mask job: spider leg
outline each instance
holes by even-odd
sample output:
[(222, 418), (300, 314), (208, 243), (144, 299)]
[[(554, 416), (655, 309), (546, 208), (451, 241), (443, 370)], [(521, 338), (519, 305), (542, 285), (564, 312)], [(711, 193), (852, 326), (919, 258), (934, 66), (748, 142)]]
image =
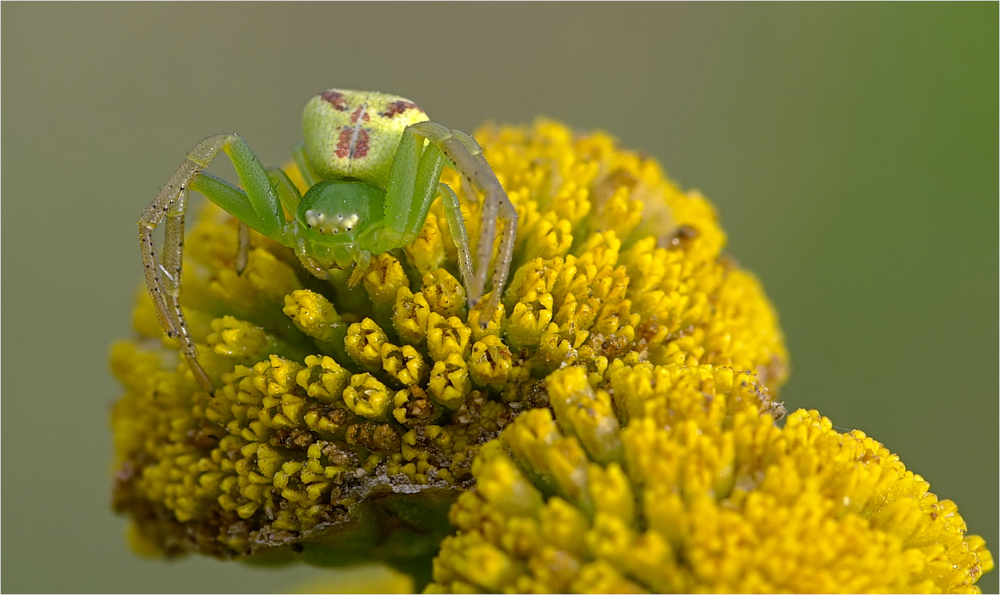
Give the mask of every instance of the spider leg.
[[(286, 211), (294, 216), (301, 198), (300, 194), (285, 172), (278, 168), (267, 168), (267, 173), (273, 187), (281, 203)], [(242, 275), (248, 263), (250, 244), (249, 226), (244, 220), (238, 220), (238, 249), (234, 267), (238, 275)], [(242, 192), (237, 188), (233, 188), (236, 192)], [(222, 179), (218, 182), (225, 183)]]
[(428, 211), (437, 193), (438, 182), (445, 160), (441, 150), (431, 144), (425, 145), (424, 139), (416, 135), (412, 127), (408, 127), (403, 133), (397, 148), (387, 183), (384, 207), (383, 228), (372, 248), (374, 253), (382, 253), (401, 247), (418, 236), (426, 220)]
[(385, 208), (384, 231), (376, 251), (383, 252), (396, 248), (414, 240), (419, 234), (426, 220), (431, 205), (436, 196), (441, 196), (450, 233), (458, 251), (459, 267), (466, 288), (471, 287), (475, 280), (466, 227), (458, 199), (453, 190), (445, 184), (439, 182), (445, 159), (442, 149), (433, 142), (425, 143), (419, 131), (415, 134), (412, 126), (405, 130), (398, 146), (387, 186)]
[(329, 271), (317, 262), (308, 251), (304, 238), (299, 238), (296, 242), (294, 247), (296, 254), (304, 268), (316, 277), (322, 280), (328, 280), (330, 277)]
[(462, 132), (449, 129), (437, 123), (426, 121), (413, 124), (411, 128), (437, 146), (451, 161), (460, 174), (483, 195), (479, 240), (476, 257), (475, 274), (467, 291), (470, 306), (474, 306), (482, 297), (487, 279), (498, 219), (505, 224), (492, 281), (492, 291), (485, 309), (490, 313), (495, 309), (506, 282), (513, 257), (514, 242), (516, 235), (517, 213), (474, 139)]
[(445, 184), (440, 183), (438, 187), (450, 233), (458, 253), (459, 268), (466, 286), (468, 287), (474, 277), (473, 265), (469, 246), (470, 246), (463, 216), (457, 196), (453, 190)]
[[(200, 386), (209, 393), (214, 393), (214, 386), (197, 359), (197, 350), (191, 337), (179, 302), (183, 254), (184, 219), (188, 189), (199, 191), (228, 211), (243, 223), (273, 238), (282, 238), (280, 208), (266, 171), (241, 138), (234, 134), (222, 134), (209, 137), (194, 147), (185, 160), (143, 212), (139, 218), (140, 245), (147, 287), (153, 300), (156, 314), (168, 337), (179, 339), (181, 351)], [(219, 152), (224, 150), (230, 158), (247, 193), (202, 172)], [(157, 259), (153, 232), (166, 218), (162, 264)], [(241, 252), (246, 251), (248, 243), (240, 238)]]
[(293, 160), (300, 174), (307, 186), (311, 187), (322, 179), (313, 169), (307, 157), (304, 143), (300, 142), (293, 148), (292, 153)]
[[(156, 314), (168, 337), (178, 339), (182, 353), (187, 361), (199, 385), (208, 392), (214, 392), (214, 387), (207, 375), (197, 361), (197, 351), (192, 340), (179, 303), (180, 280), (182, 271), (183, 231), (186, 206), (187, 182), (195, 173), (189, 162), (185, 162), (160, 193), (143, 213), (139, 221), (141, 251), (144, 264), (146, 284), (154, 303)], [(162, 266), (157, 260), (153, 232), (165, 217), (164, 252)]]
[(248, 263), (249, 255), (250, 243), (249, 226), (241, 220), (237, 226), (238, 242), (237, 254), (234, 266), (238, 275), (242, 275)]

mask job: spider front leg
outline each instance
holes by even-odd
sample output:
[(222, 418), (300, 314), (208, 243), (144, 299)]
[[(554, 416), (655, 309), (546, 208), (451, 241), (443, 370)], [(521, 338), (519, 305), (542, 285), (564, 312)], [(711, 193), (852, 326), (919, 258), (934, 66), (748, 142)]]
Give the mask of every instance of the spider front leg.
[(474, 139), (462, 132), (449, 129), (437, 123), (426, 121), (414, 124), (410, 128), (438, 147), (470, 184), (483, 195), (483, 205), (481, 213), (480, 234), (476, 258), (475, 273), (471, 281), (467, 280), (468, 299), (470, 307), (475, 305), (483, 295), (489, 268), (498, 219), (505, 223), (492, 281), (492, 292), (485, 308), (486, 312), (494, 312), (507, 280), (512, 261), (518, 216), (512, 204)]
[[(147, 287), (152, 298), (157, 316), (168, 337), (178, 339), (182, 352), (200, 386), (209, 393), (214, 393), (214, 386), (197, 359), (197, 350), (191, 338), (179, 301), (182, 271), (184, 222), (187, 192), (193, 189), (205, 195), (242, 222), (264, 234), (277, 239), (282, 238), (280, 207), (268, 174), (241, 137), (235, 134), (222, 134), (209, 137), (194, 147), (188, 156), (145, 210), (139, 219), (140, 243)], [(243, 186), (247, 189), (246, 193), (219, 179), (201, 172), (220, 151), (224, 151), (229, 157)], [(153, 232), (166, 217), (162, 265), (157, 259)]]
[(424, 148), (424, 139), (414, 134), (412, 127), (405, 130), (398, 145), (388, 182), (385, 201), (384, 228), (375, 252), (384, 252), (401, 246), (414, 240), (420, 233), (434, 198), (441, 195), (450, 233), (458, 251), (459, 266), (465, 287), (470, 287), (474, 280), (468, 237), (457, 196), (447, 185), (439, 182), (445, 159), (441, 149), (430, 142)]

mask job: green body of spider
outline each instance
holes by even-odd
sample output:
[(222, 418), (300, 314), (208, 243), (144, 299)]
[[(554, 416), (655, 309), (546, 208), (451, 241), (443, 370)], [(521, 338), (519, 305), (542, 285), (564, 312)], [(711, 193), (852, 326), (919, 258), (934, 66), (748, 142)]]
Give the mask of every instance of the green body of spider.
[[(177, 338), (197, 380), (210, 393), (214, 388), (199, 364), (179, 303), (184, 218), (187, 191), (197, 190), (241, 221), (237, 269), (244, 269), (249, 247), (248, 227), (295, 250), (304, 267), (317, 277), (327, 278), (331, 269), (344, 269), (355, 264), (360, 272), (368, 268), (372, 256), (400, 248), (418, 237), (433, 199), (441, 195), (449, 229), (458, 250), (459, 264), (471, 307), (483, 297), (498, 219), (505, 223), (487, 307), (492, 310), (506, 281), (512, 257), (517, 215), (475, 141), (466, 134), (430, 121), (416, 104), (400, 97), (374, 92), (327, 90), (311, 99), (303, 114), (304, 143), (294, 149), (293, 158), (309, 188), (304, 197), (280, 169), (265, 169), (238, 134), (216, 134), (198, 144), (138, 220), (146, 280), (161, 323), (169, 336)], [(483, 196), (481, 232), (474, 262), (456, 195), (439, 180), (445, 164), (459, 171)], [(243, 189), (202, 171), (221, 150), (230, 158)], [(165, 218), (163, 257), (158, 261), (152, 233)], [(295, 215), (286, 222), (282, 208)]]

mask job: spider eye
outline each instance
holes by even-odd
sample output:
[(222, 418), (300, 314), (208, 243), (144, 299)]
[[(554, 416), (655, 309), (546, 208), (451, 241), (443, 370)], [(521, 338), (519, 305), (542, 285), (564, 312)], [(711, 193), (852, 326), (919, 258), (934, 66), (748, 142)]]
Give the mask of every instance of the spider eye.
[(310, 209), (305, 212), (306, 223), (310, 229), (316, 228), (321, 226), (325, 221), (325, 214)]
[(325, 235), (336, 235), (342, 232), (352, 232), (358, 223), (360, 218), (357, 214), (346, 214), (328, 215), (318, 210), (310, 209), (305, 212), (305, 223), (310, 229), (314, 229)]

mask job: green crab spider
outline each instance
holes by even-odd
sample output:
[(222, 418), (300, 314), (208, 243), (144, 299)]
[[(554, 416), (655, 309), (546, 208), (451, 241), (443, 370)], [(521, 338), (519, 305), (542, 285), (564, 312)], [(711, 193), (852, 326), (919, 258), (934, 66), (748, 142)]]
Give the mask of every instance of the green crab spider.
[[(517, 213), (474, 139), (464, 133), (430, 121), (421, 107), (401, 97), (381, 93), (330, 89), (310, 99), (303, 113), (304, 142), (294, 147), (293, 158), (309, 188), (303, 197), (282, 169), (265, 169), (242, 138), (236, 133), (214, 135), (198, 143), (138, 219), (145, 280), (159, 320), (168, 337), (175, 338), (199, 385), (211, 394), (215, 387), (202, 367), (179, 303), (187, 192), (198, 191), (239, 220), (236, 270), (241, 273), (248, 262), (250, 228), (294, 250), (305, 269), (320, 279), (329, 279), (329, 271), (356, 265), (351, 281), (356, 282), (368, 267), (373, 256), (403, 247), (418, 236), (434, 198), (441, 196), (450, 233), (457, 248), (459, 266), (471, 308), (483, 298), (499, 218), (504, 226), (485, 312), (494, 312), (511, 266), (517, 222)], [(469, 241), (456, 194), (439, 180), (445, 164), (453, 168), (483, 195), (479, 243), (475, 261), (471, 258)], [(221, 150), (230, 158), (243, 189), (203, 171)], [(162, 260), (158, 260), (152, 234), (165, 218)], [(282, 208), (293, 216), (286, 221)]]

